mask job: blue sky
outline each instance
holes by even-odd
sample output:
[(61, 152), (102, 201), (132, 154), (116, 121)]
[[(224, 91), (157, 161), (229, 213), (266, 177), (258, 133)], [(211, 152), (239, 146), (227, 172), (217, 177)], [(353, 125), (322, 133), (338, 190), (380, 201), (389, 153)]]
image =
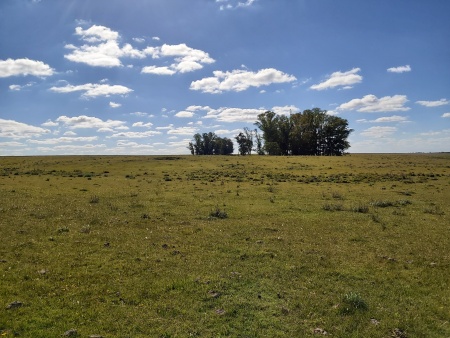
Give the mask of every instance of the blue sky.
[(282, 115), (319, 107), (348, 120), (353, 132), (349, 139), (352, 153), (425, 152), (450, 151), (450, 1), (436, 0), (188, 0), (1, 0), (0, 5), (0, 155), (115, 154), (188, 154), (187, 144), (195, 133), (212, 131), (222, 137), (234, 138), (244, 127), (255, 128), (253, 123), (259, 113), (270, 110)]

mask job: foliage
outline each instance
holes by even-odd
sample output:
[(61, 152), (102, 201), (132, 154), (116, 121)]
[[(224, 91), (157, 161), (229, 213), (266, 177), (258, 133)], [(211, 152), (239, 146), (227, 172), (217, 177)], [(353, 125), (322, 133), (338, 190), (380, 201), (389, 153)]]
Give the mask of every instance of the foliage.
[(240, 156), (241, 155), (250, 155), (253, 148), (253, 132), (248, 129), (249, 128), (244, 128), (244, 132), (240, 132), (235, 138), (238, 144), (238, 148)]
[(348, 121), (339, 117), (328, 115), (326, 111), (315, 108), (311, 110), (306, 110), (301, 113), (292, 114), (288, 117), (284, 115), (276, 115), (274, 112), (268, 111), (262, 114), (258, 115), (258, 120), (255, 124), (263, 133), (263, 138), (265, 142), (264, 149), (270, 155), (341, 155), (351, 146), (347, 140), (352, 130), (348, 128)]
[(232, 140), (228, 138), (219, 138), (216, 134), (212, 132), (202, 134), (198, 133), (194, 135), (192, 142), (189, 142), (188, 148), (192, 155), (227, 155), (232, 154), (234, 150), (234, 146)]

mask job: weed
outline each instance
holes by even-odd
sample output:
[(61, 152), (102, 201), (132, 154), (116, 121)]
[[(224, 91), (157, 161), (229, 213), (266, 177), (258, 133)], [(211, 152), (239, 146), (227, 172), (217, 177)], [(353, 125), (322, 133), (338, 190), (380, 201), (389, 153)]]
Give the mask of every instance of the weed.
[(100, 199), (99, 196), (95, 195), (93, 195), (92, 197), (91, 195), (89, 202), (90, 204), (94, 204), (99, 203)]
[(380, 201), (375, 201), (370, 203), (372, 206), (382, 208), (394, 206), (394, 203), (390, 201), (384, 200), (378, 200)]
[(340, 314), (345, 315), (351, 315), (357, 312), (358, 311), (366, 311), (368, 308), (368, 306), (364, 300), (358, 293), (351, 292), (346, 294), (345, 294), (342, 299), (342, 304), (340, 304), (340, 308), (339, 310)]
[(228, 214), (225, 210), (221, 210), (217, 205), (216, 208), (212, 211), (211, 211), (209, 216), (213, 218), (225, 219), (228, 218)]
[(343, 199), (343, 195), (339, 192), (332, 192), (331, 197), (332, 195), (333, 200), (334, 199), (342, 200)]
[(435, 205), (431, 205), (431, 206), (424, 209), (424, 213), (434, 215), (436, 215), (441, 216), (446, 214), (441, 210), (439, 206)]
[(358, 205), (354, 207), (353, 206), (353, 211), (359, 213), (368, 213), (369, 211), (369, 206), (365, 204), (360, 204)]
[(338, 203), (339, 204), (335, 204), (325, 203), (327, 204), (323, 205), (323, 210), (330, 211), (342, 211), (344, 210), (344, 206), (342, 204)]

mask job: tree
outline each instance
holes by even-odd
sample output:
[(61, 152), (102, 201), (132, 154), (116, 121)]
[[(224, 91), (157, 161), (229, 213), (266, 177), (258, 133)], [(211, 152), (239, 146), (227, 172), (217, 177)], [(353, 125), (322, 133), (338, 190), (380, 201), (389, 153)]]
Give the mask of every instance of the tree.
[(281, 150), (279, 144), (279, 136), (277, 115), (271, 111), (266, 111), (266, 112), (258, 115), (257, 120), (255, 124), (263, 133), (264, 146), (264, 150), (270, 155), (281, 155)]
[(253, 147), (253, 133), (248, 128), (244, 128), (244, 132), (240, 132), (235, 138), (238, 144), (238, 150), (241, 156), (242, 155), (250, 155)]
[(347, 138), (353, 130), (348, 128), (348, 121), (339, 117), (328, 115), (326, 110), (322, 110), (318, 107), (310, 110), (305, 110), (301, 113), (292, 114), (288, 117), (283, 115), (278, 117), (275, 113), (269, 111), (259, 115), (255, 124), (263, 132), (264, 150), (270, 155), (342, 155), (350, 146)]
[(192, 155), (227, 155), (232, 154), (234, 150), (234, 146), (232, 140), (228, 138), (219, 138), (216, 134), (212, 132), (202, 134), (198, 133), (193, 136), (193, 140), (189, 143), (187, 148), (189, 149)]

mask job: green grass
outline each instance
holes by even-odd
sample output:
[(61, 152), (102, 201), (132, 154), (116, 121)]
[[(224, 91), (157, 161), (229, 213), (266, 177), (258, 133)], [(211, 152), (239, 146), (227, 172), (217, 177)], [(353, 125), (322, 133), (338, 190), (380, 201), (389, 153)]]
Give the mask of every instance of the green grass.
[(0, 335), (7, 337), (59, 337), (72, 328), (82, 337), (96, 334), (108, 337), (292, 337), (314, 336), (324, 331), (335, 337), (450, 337), (450, 285), (450, 235), (450, 154), (388, 155), (360, 155), (340, 157), (270, 157), (172, 156), (146, 157), (120, 156), (0, 157)]

